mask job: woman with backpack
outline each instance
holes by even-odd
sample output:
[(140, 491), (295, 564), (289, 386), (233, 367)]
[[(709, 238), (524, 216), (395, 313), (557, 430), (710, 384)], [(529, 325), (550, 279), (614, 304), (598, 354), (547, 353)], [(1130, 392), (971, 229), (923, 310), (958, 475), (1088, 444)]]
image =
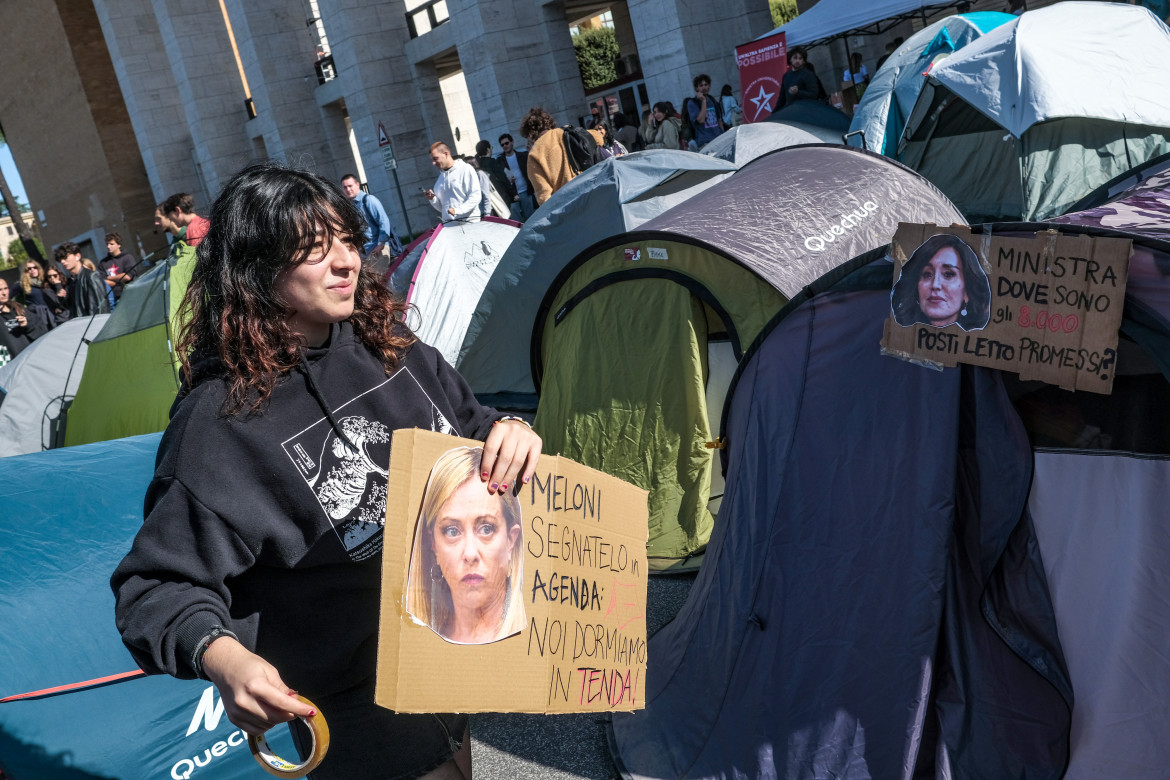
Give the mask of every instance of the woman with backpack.
[(652, 149), (686, 149), (685, 143), (681, 141), (680, 133), (682, 121), (670, 101), (663, 101), (653, 105), (650, 128), (652, 133), (645, 148)]

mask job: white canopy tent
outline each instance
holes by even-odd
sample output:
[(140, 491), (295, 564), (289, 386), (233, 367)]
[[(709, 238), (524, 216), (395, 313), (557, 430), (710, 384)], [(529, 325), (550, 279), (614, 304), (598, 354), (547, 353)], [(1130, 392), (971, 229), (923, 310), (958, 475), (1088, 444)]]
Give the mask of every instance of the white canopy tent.
[[(1014, 21), (996, 28), (937, 65), (930, 76), (1018, 138), (1033, 125), (1046, 120), (1067, 117), (1084, 117), (1159, 127), (1170, 127), (1170, 70), (1165, 66), (1170, 52), (1170, 29), (1145, 7), (1116, 3), (1068, 1), (1024, 14)], [(1124, 78), (1119, 78), (1119, 69), (1102, 65), (1117, 62), (1121, 52), (1124, 62)], [(813, 10), (830, 1), (823, 0)]]
[(929, 16), (947, 7), (957, 7), (960, 3), (956, 0), (870, 0), (860, 3), (855, 0), (821, 0), (815, 6), (796, 17), (791, 21), (761, 36), (765, 38), (783, 31), (786, 35), (787, 46), (802, 45), (808, 47), (826, 43), (840, 36), (850, 35), (881, 34), (894, 24), (915, 16), (920, 16), (925, 22)]

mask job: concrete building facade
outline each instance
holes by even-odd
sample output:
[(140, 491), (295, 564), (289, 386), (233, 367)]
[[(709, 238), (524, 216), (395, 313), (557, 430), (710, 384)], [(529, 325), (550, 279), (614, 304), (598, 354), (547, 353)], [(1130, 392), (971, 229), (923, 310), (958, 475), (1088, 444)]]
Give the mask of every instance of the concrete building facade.
[(149, 252), (162, 241), (151, 222), (154, 205), (175, 192), (191, 192), (203, 214), (228, 178), (250, 161), (275, 157), (335, 179), (353, 171), (381, 199), (399, 232), (418, 234), (437, 220), (422, 193), (437, 177), (428, 159), (428, 145), (439, 139), (468, 154), (482, 137), (498, 151), (498, 136), (508, 131), (524, 147), (517, 128), (528, 109), (541, 105), (563, 123), (589, 116), (588, 98), (575, 59), (570, 24), (608, 11), (617, 26), (622, 50), (622, 108), (668, 99), (679, 106), (699, 71), (735, 85), (734, 46), (771, 29), (767, 0), (743, 0), (698, 4), (683, 0), (411, 0), (374, 3), (364, 0), (33, 0), (12, 6), (0, 41), (33, 71), (53, 69), (27, 96), (0, 97), (0, 116), (35, 211), (44, 211), (41, 230), (50, 245), (81, 238), (98, 247), (102, 232), (117, 230), (134, 234)]

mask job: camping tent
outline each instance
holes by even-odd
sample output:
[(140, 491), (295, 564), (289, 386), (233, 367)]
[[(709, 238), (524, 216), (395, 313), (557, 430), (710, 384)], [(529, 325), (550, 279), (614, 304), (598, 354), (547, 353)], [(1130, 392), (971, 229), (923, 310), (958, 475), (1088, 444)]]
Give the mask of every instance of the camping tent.
[(1063, 2), (1025, 14), (993, 30), (935, 66), (908, 121), (898, 157), (942, 188), (972, 221), (1046, 218), (1062, 213), (1097, 186), (1150, 159), (1170, 151), (1170, 106), (1160, 96), (1170, 90), (1170, 30), (1145, 7), (1102, 2)]
[(1170, 671), (1163, 656), (1170, 643), (1170, 605), (1165, 598), (1170, 541), (1163, 510), (1170, 498), (1170, 244), (1147, 205), (1156, 197), (1170, 213), (1170, 191), (1133, 193), (1110, 206), (1111, 230), (1099, 228), (1102, 212), (1068, 215), (1058, 222), (994, 225), (991, 232), (1027, 235), (1049, 228), (1134, 239), (1113, 396), (1072, 393), (982, 368), (960, 367), (934, 371), (878, 354), (889, 305), (889, 261), (853, 261), (854, 274), (810, 284), (807, 300), (778, 314), (740, 365), (722, 429), (728, 478), (720, 521), (691, 594), (675, 621), (650, 640), (646, 710), (613, 718), (614, 756), (628, 777), (782, 776), (891, 777), (934, 775), (940, 765), (953, 777), (1161, 778), (1170, 759)]
[(849, 131), (850, 119), (844, 112), (822, 101), (816, 100), (800, 100), (791, 103), (771, 113), (765, 123), (778, 123), (816, 136), (822, 143), (843, 143), (844, 135)]
[(990, 30), (1015, 18), (1010, 14), (994, 12), (976, 12), (945, 17), (914, 34), (892, 53), (872, 78), (854, 112), (849, 133), (861, 132), (865, 148), (895, 157), (903, 129), (925, 82), (926, 75), (935, 64)]
[(796, 145), (821, 143), (821, 138), (805, 130), (785, 124), (762, 122), (732, 127), (704, 146), (700, 153), (731, 162), (738, 166), (742, 166), (758, 157), (774, 150)]
[(541, 394), (535, 425), (549, 449), (650, 490), (650, 566), (659, 569), (675, 566), (703, 548), (709, 536), (721, 489), (718, 472), (712, 474), (712, 449), (729, 376), (766, 321), (787, 302), (799, 297), (807, 284), (853, 257), (888, 241), (900, 220), (952, 224), (961, 215), (932, 185), (908, 169), (878, 155), (844, 146), (813, 145), (784, 148), (754, 160), (734, 175), (631, 232), (601, 241), (578, 255), (555, 279), (542, 302), (532, 337), (533, 375)]
[(70, 446), (164, 430), (169, 418), (169, 411), (179, 387), (178, 358), (174, 351), (178, 308), (186, 291), (195, 262), (195, 250), (179, 241), (167, 259), (126, 287), (117, 307), (92, 343), (74, 402), (68, 413), (65, 435), (65, 443)]
[[(4, 625), (4, 663), (0, 665), (0, 773), (17, 780), (32, 778), (150, 780), (169, 777), (259, 779), (269, 777), (251, 756), (242, 732), (226, 719), (213, 685), (200, 680), (182, 681), (167, 677), (143, 677), (120, 639), (113, 617), (114, 599), (108, 580), (142, 523), (142, 506), (160, 436), (156, 434), (0, 459), (0, 560), (0, 625)], [(296, 758), (286, 729), (275, 729), (269, 743), (280, 755)]]
[(760, 37), (765, 38), (784, 31), (788, 47), (800, 45), (809, 47), (824, 43), (846, 35), (874, 35), (879, 34), (909, 19), (926, 20), (928, 16), (963, 4), (960, 0), (871, 0), (862, 4), (852, 0), (820, 0), (813, 7)]
[(63, 444), (59, 439), (59, 422), (63, 408), (67, 409), (71, 403), (80, 381), (88, 350), (88, 340), (96, 336), (111, 315), (100, 314), (66, 321), (35, 341), (0, 370), (0, 457), (36, 452)]
[(457, 367), (478, 395), (498, 394), (492, 402), (516, 408), (536, 408), (527, 346), (542, 295), (561, 268), (592, 242), (632, 229), (730, 175), (736, 167), (728, 162), (691, 152), (671, 150), (648, 150), (606, 160), (592, 167), (552, 195), (524, 224), (484, 291), (480, 306), (467, 330)]
[(414, 241), (387, 271), (389, 287), (413, 305), (408, 322), (421, 340), (439, 350), (450, 363), (455, 364), (468, 326), (486, 284), (520, 228), (519, 222), (492, 217), (487, 217), (475, 222), (447, 222), (430, 229)]

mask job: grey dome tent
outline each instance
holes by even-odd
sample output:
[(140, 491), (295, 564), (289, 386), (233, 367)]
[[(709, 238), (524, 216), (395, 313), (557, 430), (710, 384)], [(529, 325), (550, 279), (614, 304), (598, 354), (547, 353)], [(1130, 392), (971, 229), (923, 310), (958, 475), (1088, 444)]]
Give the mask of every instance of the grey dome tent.
[(823, 101), (815, 100), (798, 100), (775, 111), (764, 121), (768, 123), (777, 123), (809, 133), (826, 143), (841, 143), (850, 126), (850, 119), (845, 113)]
[(1145, 7), (1098, 2), (1065, 2), (1025, 13), (971, 43), (936, 65), (908, 120), (897, 157), (938, 185), (972, 221), (1042, 219), (1067, 212), (1080, 198), (1121, 173), (1170, 150), (1170, 104), (1160, 98), (1170, 90), (1170, 30)]
[(490, 216), (473, 222), (457, 221), (442, 223), (424, 233), (409, 245), (386, 272), (389, 287), (412, 305), (407, 322), (423, 341), (439, 350), (448, 362), (455, 363), (469, 323), (479, 303), (485, 286), (518, 232), (520, 223)]
[(822, 138), (798, 127), (779, 123), (759, 122), (732, 127), (705, 145), (700, 153), (706, 155), (729, 161), (738, 166), (742, 166), (758, 157), (774, 150), (790, 146), (812, 144), (822, 142)]
[(990, 30), (1015, 18), (1012, 14), (994, 12), (975, 12), (949, 16), (931, 24), (911, 36), (891, 54), (873, 76), (853, 114), (849, 132), (860, 134), (864, 147), (895, 158), (907, 117), (912, 111), (930, 70), (938, 62)]
[(1170, 666), (1170, 606), (1165, 597), (1170, 541), (1164, 518), (1170, 487), (1170, 248), (1147, 208), (1155, 197), (1170, 214), (1170, 192), (1111, 203), (1112, 229), (1100, 228), (1101, 212), (1069, 215), (1057, 222), (997, 224), (992, 232), (1025, 235), (1049, 228), (1134, 239), (1113, 397), (1069, 392), (977, 367), (930, 370), (878, 354), (883, 321), (889, 312), (889, 261), (862, 257), (809, 287), (803, 300), (777, 314), (746, 356), (732, 386), (722, 429), (728, 478), (719, 523), (690, 596), (675, 620), (650, 640), (646, 710), (613, 716), (611, 738), (616, 760), (626, 778), (873, 777), (1162, 778), (1170, 758)]
[(95, 338), (111, 315), (100, 314), (66, 321), (32, 343), (13, 360), (0, 368), (0, 457), (32, 453), (64, 444), (62, 422), (63, 412), (67, 410), (79, 386), (88, 351), (89, 340)]
[(721, 489), (719, 473), (711, 469), (718, 422), (728, 381), (741, 356), (771, 317), (808, 284), (862, 252), (887, 243), (900, 220), (950, 224), (960, 219), (958, 211), (929, 183), (905, 167), (873, 153), (841, 146), (815, 145), (784, 148), (756, 159), (726, 180), (632, 231), (595, 244), (566, 265), (546, 292), (532, 336), (533, 375), (541, 396), (534, 424), (547, 448), (650, 490), (650, 568), (658, 570), (690, 565), (709, 539)]
[(541, 299), (549, 284), (565, 264), (595, 241), (630, 230), (730, 175), (735, 169), (734, 164), (691, 152), (671, 150), (648, 150), (606, 160), (590, 168), (553, 194), (525, 223), (486, 286), (480, 304), (471, 321), (456, 365), (476, 393), (500, 407), (534, 409), (536, 402), (526, 346)]

